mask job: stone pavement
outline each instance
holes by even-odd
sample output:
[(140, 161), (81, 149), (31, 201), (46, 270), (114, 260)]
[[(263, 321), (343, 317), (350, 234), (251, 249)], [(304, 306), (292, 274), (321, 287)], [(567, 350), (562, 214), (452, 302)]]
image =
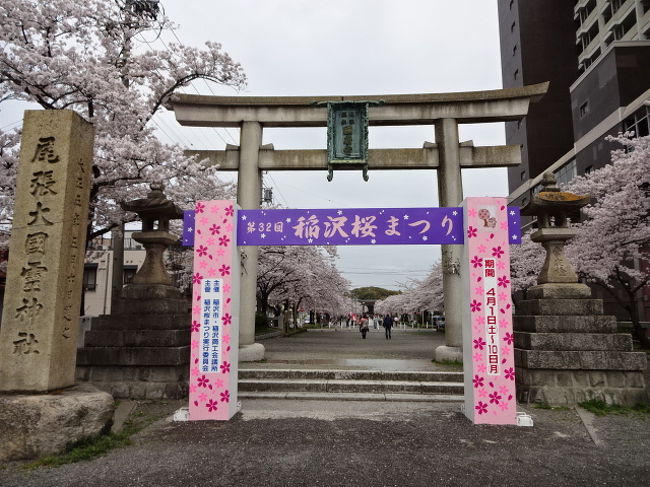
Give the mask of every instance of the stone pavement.
[[(226, 423), (207, 422), (175, 423), (165, 418), (135, 436), (134, 444), (93, 460), (50, 469), (23, 470), (17, 463), (0, 470), (0, 486), (22, 487), (131, 486), (394, 486), (555, 485), (624, 486), (645, 485), (650, 475), (650, 415), (591, 417), (588, 422), (593, 438), (575, 410), (549, 410), (519, 407), (532, 415), (535, 423), (533, 428), (502, 426), (473, 426), (459, 411), (459, 404), (272, 400), (244, 400), (242, 412)], [(292, 359), (305, 368), (305, 361), (338, 361), (341, 368), (394, 364), (392, 360), (415, 361), (424, 367), (436, 341), (441, 340), (442, 334), (396, 333), (391, 346), (377, 332), (374, 339), (362, 340), (356, 333), (310, 332), (283, 339), (265, 341), (270, 362), (255, 365), (262, 367), (292, 366)], [(171, 414), (183, 401), (160, 403), (139, 402), (139, 408), (151, 408)], [(363, 364), (348, 363), (356, 353)]]
[(449, 370), (451, 367), (433, 364), (434, 351), (437, 346), (444, 344), (444, 333), (432, 330), (392, 329), (392, 340), (386, 340), (383, 328), (378, 330), (371, 329), (364, 341), (360, 333), (356, 328), (315, 329), (287, 337), (270, 339), (262, 342), (266, 350), (264, 362), (240, 364), (246, 368), (273, 368), (294, 367), (307, 368), (387, 370)]

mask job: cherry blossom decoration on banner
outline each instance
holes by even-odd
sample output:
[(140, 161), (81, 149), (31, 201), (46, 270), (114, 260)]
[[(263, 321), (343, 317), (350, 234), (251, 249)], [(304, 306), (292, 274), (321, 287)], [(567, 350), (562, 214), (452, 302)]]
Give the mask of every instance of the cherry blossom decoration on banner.
[(229, 420), (237, 411), (238, 340), (239, 330), (239, 294), (240, 260), (236, 245), (236, 207), (233, 201), (221, 200), (217, 201), (198, 201), (195, 206), (194, 235), (193, 295), (191, 333), (191, 354), (189, 396), (189, 420)]
[(465, 379), (465, 414), (474, 424), (516, 424), (515, 368), (514, 363), (510, 270), (508, 215), (511, 210), (507, 208), (505, 198), (484, 198), (466, 198), (463, 203), (466, 238), (464, 249), (464, 260), (461, 264), (461, 274), (465, 296), (462, 318), (464, 375)]

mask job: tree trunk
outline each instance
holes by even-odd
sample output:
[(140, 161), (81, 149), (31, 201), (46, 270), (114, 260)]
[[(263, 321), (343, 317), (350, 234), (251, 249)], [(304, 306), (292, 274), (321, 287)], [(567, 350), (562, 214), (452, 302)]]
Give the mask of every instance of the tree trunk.
[(619, 286), (625, 291), (627, 298), (624, 302), (613, 289), (601, 282), (597, 282), (598, 285), (606, 290), (629, 314), (633, 329), (633, 334), (640, 343), (643, 348), (650, 348), (650, 342), (644, 329), (640, 325), (639, 317), (635, 303), (635, 299), (636, 293), (640, 287), (635, 290), (631, 290), (628, 286), (623, 285)]
[(650, 348), (650, 340), (648, 337), (645, 329), (641, 327), (638, 312), (635, 301), (635, 293), (631, 292), (626, 289), (626, 293), (628, 297), (628, 302), (625, 306), (630, 316), (632, 323), (634, 336), (638, 339), (641, 345), (645, 349)]

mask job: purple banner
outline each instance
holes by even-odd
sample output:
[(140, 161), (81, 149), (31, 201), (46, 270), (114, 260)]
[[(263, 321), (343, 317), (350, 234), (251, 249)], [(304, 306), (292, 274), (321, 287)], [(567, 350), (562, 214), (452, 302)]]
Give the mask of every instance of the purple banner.
[(192, 247), (194, 244), (195, 220), (195, 210), (183, 210), (183, 222), (182, 245), (185, 246)]
[[(291, 209), (241, 210), (237, 211), (238, 239), (237, 245), (256, 245), (261, 246), (284, 245), (355, 245), (464, 244), (462, 209), (458, 207), (436, 208)], [(508, 207), (508, 227), (510, 244), (519, 244), (521, 237), (519, 207)], [(184, 214), (184, 224), (182, 242), (184, 246), (194, 246), (194, 211), (188, 209)], [(493, 223), (486, 217), (484, 225), (489, 227)]]
[(507, 206), (508, 227), (508, 231), (509, 243), (512, 245), (521, 243), (521, 227), (520, 208), (515, 206)]
[(238, 233), (238, 245), (367, 245), (418, 244), (448, 244), (463, 243), (462, 211), (458, 208), (347, 208), (345, 209), (289, 209), (267, 210), (239, 210), (237, 219)]

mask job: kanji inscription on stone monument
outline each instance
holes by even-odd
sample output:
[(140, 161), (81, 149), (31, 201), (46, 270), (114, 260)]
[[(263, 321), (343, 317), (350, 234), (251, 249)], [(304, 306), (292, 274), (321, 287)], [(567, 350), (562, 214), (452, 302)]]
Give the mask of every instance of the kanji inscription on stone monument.
[(0, 334), (0, 391), (19, 391), (42, 392), (73, 385), (78, 327), (94, 133), (94, 127), (73, 112), (64, 110), (26, 111), (21, 143), (20, 164), (16, 186), (16, 198), (9, 253), (7, 284)]

